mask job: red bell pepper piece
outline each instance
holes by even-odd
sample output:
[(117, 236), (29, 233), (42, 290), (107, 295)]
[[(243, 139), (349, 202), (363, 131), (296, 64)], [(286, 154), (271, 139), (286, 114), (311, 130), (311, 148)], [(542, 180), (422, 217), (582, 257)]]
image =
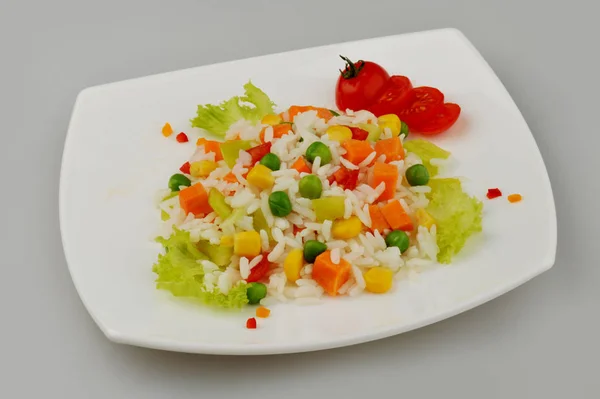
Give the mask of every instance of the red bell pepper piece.
[(272, 144), (271, 142), (268, 142), (251, 148), (246, 151), (251, 155), (252, 159), (252, 164), (254, 165), (255, 163), (260, 161), (266, 154), (270, 153), (271, 148)]

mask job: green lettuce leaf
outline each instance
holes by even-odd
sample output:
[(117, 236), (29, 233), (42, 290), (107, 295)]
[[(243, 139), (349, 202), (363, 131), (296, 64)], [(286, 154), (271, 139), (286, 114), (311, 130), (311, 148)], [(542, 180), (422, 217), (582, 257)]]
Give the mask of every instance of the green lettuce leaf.
[(204, 281), (204, 272), (202, 266), (196, 261), (208, 259), (206, 255), (199, 251), (195, 244), (191, 242), (189, 233), (175, 228), (173, 234), (167, 239), (160, 237), (156, 240), (163, 245), (165, 250), (165, 254), (159, 254), (157, 262), (153, 265), (153, 272), (157, 274), (156, 285), (157, 289), (169, 290), (174, 296), (191, 298), (210, 305), (228, 308), (239, 308), (248, 303), (246, 292), (247, 284), (241, 283), (231, 288), (227, 294), (223, 294), (217, 289), (207, 290)]
[(252, 122), (258, 122), (266, 115), (274, 112), (274, 104), (264, 92), (250, 82), (244, 85), (245, 96), (236, 96), (218, 105), (207, 104), (198, 106), (197, 112), (197, 116), (191, 120), (192, 126), (200, 128), (219, 136), (223, 137), (231, 125), (241, 119), (245, 119)]
[(403, 145), (406, 150), (415, 154), (420, 157), (424, 165), (428, 170), (431, 176), (437, 175), (438, 171), (438, 167), (430, 163), (431, 159), (437, 158), (446, 159), (450, 156), (451, 153), (426, 140), (420, 139), (404, 141)]
[(437, 243), (439, 247), (438, 259), (439, 263), (450, 263), (453, 256), (459, 253), (471, 235), (482, 230), (482, 216), (483, 204), (476, 197), (471, 197), (462, 190), (461, 182), (454, 178), (446, 178), (442, 179), (431, 179), (429, 185), (433, 190), (426, 195), (430, 201), (426, 209), (429, 214), (435, 219), (437, 228)]

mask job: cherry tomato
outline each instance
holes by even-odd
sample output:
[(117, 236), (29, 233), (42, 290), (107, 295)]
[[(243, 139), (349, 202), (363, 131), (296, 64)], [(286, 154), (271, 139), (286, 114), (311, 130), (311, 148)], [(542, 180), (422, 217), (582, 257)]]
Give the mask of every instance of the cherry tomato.
[(363, 129), (356, 127), (349, 127), (352, 133), (352, 139), (357, 140), (366, 140), (369, 134), (369, 132)]
[(339, 110), (345, 111), (346, 109), (357, 110), (367, 109), (369, 105), (379, 98), (381, 92), (384, 88), (390, 77), (386, 70), (379, 65), (373, 62), (360, 60), (354, 63), (345, 57), (340, 56), (346, 63), (344, 70), (340, 70), (340, 74), (336, 86), (336, 104)]
[(395, 112), (401, 120), (407, 124), (412, 131), (415, 125), (422, 124), (426, 122), (434, 116), (442, 107), (444, 99), (443, 93), (437, 89), (432, 87), (418, 87), (413, 89), (413, 91), (415, 98), (412, 104), (408, 107)]
[(255, 163), (260, 161), (266, 154), (270, 153), (272, 142), (268, 142), (251, 148), (246, 151), (251, 155), (252, 159), (252, 165), (256, 164)]
[(400, 110), (408, 107), (416, 100), (416, 96), (412, 86), (412, 84), (408, 78), (404, 76), (394, 75), (390, 79), (378, 99), (372, 104), (368, 108), (371, 112), (377, 116), (394, 113), (396, 113)]
[(262, 253), (263, 257), (261, 261), (254, 267), (252, 269), (247, 279), (245, 280), (249, 283), (252, 282), (256, 282), (265, 277), (268, 272), (270, 268), (270, 263), (268, 260), (268, 253)]
[(460, 115), (461, 109), (459, 105), (452, 103), (444, 103), (431, 118), (425, 121), (415, 125), (412, 129), (417, 133), (424, 135), (437, 135), (449, 129), (456, 121)]

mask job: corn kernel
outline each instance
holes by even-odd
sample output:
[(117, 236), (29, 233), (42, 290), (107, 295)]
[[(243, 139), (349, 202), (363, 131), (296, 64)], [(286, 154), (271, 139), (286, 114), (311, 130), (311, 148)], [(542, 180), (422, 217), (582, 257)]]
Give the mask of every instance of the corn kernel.
[(227, 235), (226, 236), (222, 236), (220, 240), (220, 245), (223, 246), (230, 247), (234, 245), (234, 240), (233, 236)]
[(252, 257), (259, 255), (261, 251), (261, 239), (259, 233), (255, 231), (248, 231), (235, 234), (234, 239), (234, 253), (239, 256)]
[(272, 187), (274, 183), (274, 179), (272, 175), (272, 171), (267, 167), (261, 164), (258, 164), (248, 173), (247, 178), (248, 183), (262, 189), (268, 189)]
[(365, 289), (370, 292), (375, 293), (384, 293), (390, 290), (392, 286), (393, 274), (392, 270), (385, 267), (373, 267), (367, 271), (364, 275), (366, 285)]
[(171, 125), (168, 122), (163, 126), (162, 130), (162, 134), (164, 137), (168, 137), (173, 134), (173, 130)]
[(346, 126), (339, 125), (335, 125), (327, 128), (326, 132), (330, 140), (337, 141), (341, 143), (352, 138), (352, 133), (351, 129)]
[(424, 226), (428, 229), (430, 229), (435, 222), (433, 218), (428, 212), (421, 208), (419, 208), (416, 213), (416, 216), (417, 222), (420, 226)]
[(303, 249), (294, 249), (289, 253), (284, 261), (284, 271), (288, 281), (290, 282), (294, 282), (300, 278), (300, 272), (302, 268), (303, 264)]
[(381, 129), (389, 128), (391, 132), (393, 137), (399, 136), (401, 129), (401, 122), (398, 116), (394, 114), (388, 114), (378, 117), (378, 124)]
[(190, 164), (190, 174), (194, 177), (205, 177), (209, 176), (211, 172), (217, 168), (217, 163), (213, 161), (205, 160), (194, 162)]
[(261, 123), (264, 124), (273, 126), (281, 123), (282, 122), (282, 118), (278, 115), (273, 114), (269, 114), (267, 115), (266, 115), (262, 118)]
[(333, 222), (331, 231), (334, 238), (339, 239), (349, 239), (358, 236), (361, 231), (362, 231), (363, 225), (359, 218), (356, 216), (352, 216), (348, 219), (343, 220), (337, 220)]

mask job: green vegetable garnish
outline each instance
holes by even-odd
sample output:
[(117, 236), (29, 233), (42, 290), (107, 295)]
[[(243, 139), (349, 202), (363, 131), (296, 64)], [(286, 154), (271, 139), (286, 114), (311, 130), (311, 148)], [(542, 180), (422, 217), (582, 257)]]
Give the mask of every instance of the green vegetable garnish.
[(207, 241), (200, 241), (197, 245), (198, 249), (203, 253), (208, 256), (209, 260), (217, 265), (222, 267), (227, 266), (231, 262), (231, 258), (233, 255), (233, 246), (224, 246), (211, 244)]
[(306, 262), (310, 263), (314, 263), (316, 257), (327, 250), (327, 245), (323, 243), (316, 240), (308, 240), (304, 245), (303, 252), (303, 256)]
[(280, 217), (284, 217), (290, 214), (292, 210), (292, 206), (291, 202), (287, 193), (283, 191), (274, 191), (269, 197), (268, 201), (270, 209), (273, 215)]
[(400, 248), (400, 253), (404, 253), (408, 249), (409, 245), (409, 237), (404, 231), (400, 230), (395, 230), (386, 235), (385, 242), (388, 247), (394, 246)]
[(244, 85), (245, 96), (236, 96), (218, 105), (199, 105), (197, 111), (197, 116), (191, 120), (192, 126), (200, 128), (219, 136), (223, 137), (231, 125), (241, 119), (247, 120), (251, 122), (259, 122), (266, 115), (274, 113), (274, 104), (265, 93), (250, 82)]
[(302, 197), (310, 199), (316, 199), (320, 197), (322, 193), (322, 183), (318, 176), (314, 175), (307, 175), (302, 178), (299, 182), (299, 192)]
[(220, 191), (215, 188), (211, 188), (209, 192), (208, 199), (209, 204), (222, 220), (224, 220), (231, 215), (232, 209), (225, 201), (225, 197)]
[(401, 121), (401, 126), (400, 135), (404, 135), (406, 139), (407, 136), (408, 138), (409, 132), (409, 128), (407, 124), (403, 121)]
[(341, 115), (337, 112), (333, 110), (329, 109), (330, 113), (334, 116), (336, 117)]
[(266, 297), (267, 293), (267, 289), (266, 285), (258, 282), (249, 283), (246, 292), (249, 304), (259, 304), (260, 300)]
[(420, 139), (405, 141), (403, 145), (406, 151), (414, 153), (420, 157), (424, 165), (428, 170), (431, 177), (435, 176), (438, 172), (438, 167), (430, 163), (430, 160), (435, 158), (446, 159), (450, 156), (450, 152), (444, 150), (432, 143), (428, 141)]
[(305, 156), (309, 162), (313, 163), (316, 157), (320, 157), (322, 166), (331, 162), (332, 156), (330, 149), (323, 143), (319, 141), (313, 143), (307, 148)]
[(266, 231), (270, 241), (274, 240), (273, 239), (271, 234), (271, 230), (266, 219), (262, 210), (263, 209), (259, 209), (252, 215), (253, 219), (253, 227), (255, 231), (260, 232), (261, 230), (265, 230)]
[(368, 132), (369, 134), (367, 138), (367, 140), (373, 142), (373, 141), (377, 141), (380, 137), (382, 133), (382, 129), (378, 126), (374, 124), (363, 123), (359, 123), (358, 127)]
[(169, 188), (174, 192), (176, 192), (180, 191), (180, 187), (183, 186), (189, 187), (191, 184), (191, 180), (184, 175), (179, 173), (171, 176), (168, 183)]
[(408, 183), (412, 186), (419, 186), (426, 185), (429, 181), (429, 173), (427, 169), (424, 165), (419, 164), (415, 164), (407, 169), (405, 172), (405, 176)]
[(344, 217), (345, 209), (345, 197), (341, 196), (335, 196), (329, 197), (316, 199), (312, 200), (313, 208), (315, 212), (317, 221), (322, 222), (325, 220), (333, 220)]
[(192, 298), (214, 306), (229, 308), (240, 308), (249, 302), (246, 293), (247, 284), (241, 283), (231, 288), (227, 294), (223, 294), (217, 289), (208, 290), (204, 284), (204, 273), (202, 265), (197, 262), (201, 260), (208, 260), (207, 256), (203, 254), (191, 240), (188, 232), (175, 229), (168, 239), (160, 237), (156, 240), (163, 245), (165, 253), (158, 256), (158, 260), (153, 267), (153, 272), (157, 274), (156, 287), (170, 291), (175, 296)]
[(233, 168), (239, 156), (239, 150), (246, 150), (251, 149), (252, 145), (250, 141), (242, 140), (234, 140), (232, 141), (228, 141), (221, 143), (220, 147), (223, 159), (229, 167), (229, 168)]
[(261, 159), (259, 163), (267, 167), (273, 171), (277, 171), (280, 169), (281, 163), (280, 159), (279, 158), (276, 154), (272, 153), (268, 153)]
[(446, 178), (442, 179), (431, 179), (429, 185), (433, 190), (426, 195), (430, 201), (426, 209), (429, 214), (435, 219), (437, 227), (437, 242), (439, 249), (437, 260), (441, 263), (450, 263), (453, 256), (462, 249), (467, 239), (473, 234), (482, 230), (481, 224), (483, 205), (480, 201), (463, 192), (460, 181), (454, 178)]

